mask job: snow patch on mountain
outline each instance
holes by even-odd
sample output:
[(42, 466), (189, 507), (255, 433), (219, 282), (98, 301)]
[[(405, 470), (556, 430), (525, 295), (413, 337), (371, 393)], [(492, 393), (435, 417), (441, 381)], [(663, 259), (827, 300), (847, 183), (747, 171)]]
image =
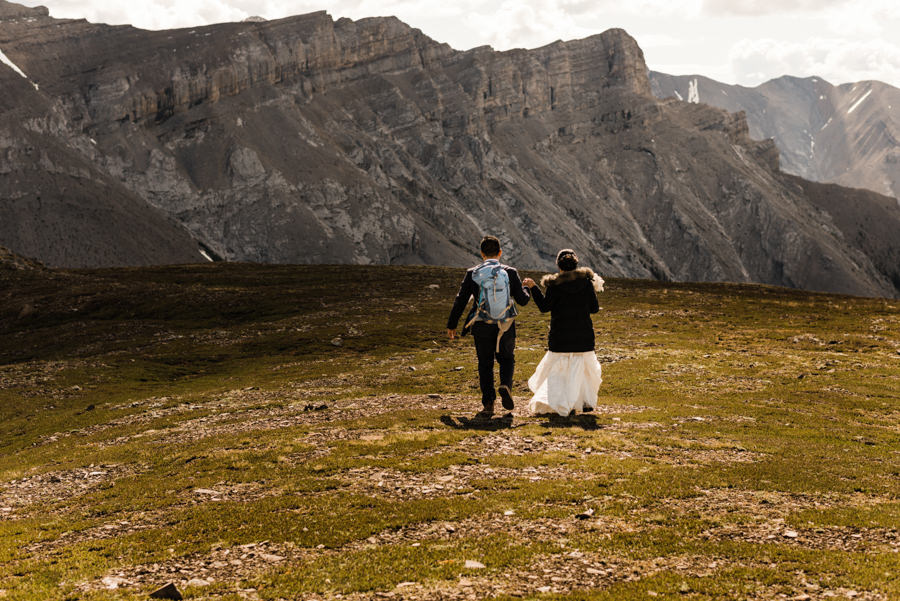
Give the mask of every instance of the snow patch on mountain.
[[(0, 50), (0, 61), (12, 69), (18, 74), (24, 78), (30, 81), (27, 75), (14, 63)], [(30, 82), (37, 91), (38, 85), (34, 82)]]
[(700, 101), (698, 85), (698, 80), (695, 78), (689, 82), (688, 99), (688, 103), (699, 103)]
[(872, 93), (872, 89), (869, 89), (866, 93), (851, 106), (847, 112), (847, 114), (850, 114)]

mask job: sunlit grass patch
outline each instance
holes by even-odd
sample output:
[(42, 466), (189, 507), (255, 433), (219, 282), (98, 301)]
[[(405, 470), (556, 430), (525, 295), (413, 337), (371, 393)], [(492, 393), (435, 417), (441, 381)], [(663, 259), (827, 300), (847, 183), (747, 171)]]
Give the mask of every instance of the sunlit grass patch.
[[(900, 596), (891, 574), (897, 571), (900, 401), (900, 310), (895, 301), (830, 296), (758, 286), (672, 284), (610, 279), (595, 324), (604, 377), (595, 413), (568, 417), (528, 415), (526, 379), (545, 351), (548, 318), (526, 307), (519, 316), (515, 411), (486, 420), (475, 417), (480, 405), (471, 338), (447, 342), (444, 319), (463, 272), (454, 269), (219, 265), (55, 274), (53, 281), (9, 280), (10, 299), (41, 294), (43, 309), (22, 321), (15, 301), (0, 301), (0, 335), (14, 342), (0, 351), (0, 595), (18, 599), (146, 599), (158, 564), (188, 596), (239, 599), (252, 587), (261, 598), (398, 593), (422, 599), (465, 590), (475, 597), (552, 599), (727, 599), (842, 596), (887, 599)], [(264, 544), (285, 551), (283, 561), (250, 563), (241, 570), (220, 566), (214, 583), (185, 587), (199, 562), (216, 562), (227, 549)], [(105, 591), (102, 578), (121, 573), (134, 580)], [(485, 568), (465, 568), (465, 559), (481, 562)]]

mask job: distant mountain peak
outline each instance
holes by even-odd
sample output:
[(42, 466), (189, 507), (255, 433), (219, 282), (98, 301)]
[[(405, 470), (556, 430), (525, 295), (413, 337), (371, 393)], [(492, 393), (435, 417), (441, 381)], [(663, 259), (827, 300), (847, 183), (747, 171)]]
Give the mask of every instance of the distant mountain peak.
[(686, 92), (695, 89), (700, 101), (730, 111), (745, 111), (751, 136), (757, 139), (773, 138), (780, 152), (784, 170), (812, 180), (869, 189), (900, 199), (900, 171), (897, 158), (900, 154), (900, 117), (892, 107), (900, 106), (900, 90), (882, 82), (864, 81), (835, 86), (819, 76), (801, 77), (785, 75), (751, 88), (729, 85), (699, 76), (674, 76), (651, 71), (652, 93), (661, 98), (671, 96), (684, 98)]

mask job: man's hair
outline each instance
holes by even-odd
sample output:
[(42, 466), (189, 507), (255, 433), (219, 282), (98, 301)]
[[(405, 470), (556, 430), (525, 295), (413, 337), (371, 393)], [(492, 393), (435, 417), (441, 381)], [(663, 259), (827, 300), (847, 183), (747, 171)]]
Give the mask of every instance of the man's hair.
[(483, 238), (480, 245), (480, 249), (482, 254), (488, 257), (494, 257), (500, 254), (501, 248), (499, 239), (496, 237), (488, 235)]

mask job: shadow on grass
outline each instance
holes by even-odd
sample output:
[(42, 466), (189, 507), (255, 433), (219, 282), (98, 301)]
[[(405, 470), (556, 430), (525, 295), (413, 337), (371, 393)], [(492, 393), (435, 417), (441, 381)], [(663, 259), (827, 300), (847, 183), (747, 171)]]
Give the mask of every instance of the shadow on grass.
[(508, 413), (500, 417), (493, 417), (493, 415), (482, 411), (477, 413), (471, 418), (461, 417), (455, 418), (448, 415), (444, 415), (440, 417), (440, 421), (451, 428), (463, 430), (477, 430), (494, 431), (511, 428), (513, 421), (513, 415)]
[(542, 414), (537, 417), (547, 420), (538, 425), (551, 428), (566, 428), (579, 427), (585, 430), (597, 430), (601, 428), (595, 415), (584, 414), (561, 416), (554, 413)]

